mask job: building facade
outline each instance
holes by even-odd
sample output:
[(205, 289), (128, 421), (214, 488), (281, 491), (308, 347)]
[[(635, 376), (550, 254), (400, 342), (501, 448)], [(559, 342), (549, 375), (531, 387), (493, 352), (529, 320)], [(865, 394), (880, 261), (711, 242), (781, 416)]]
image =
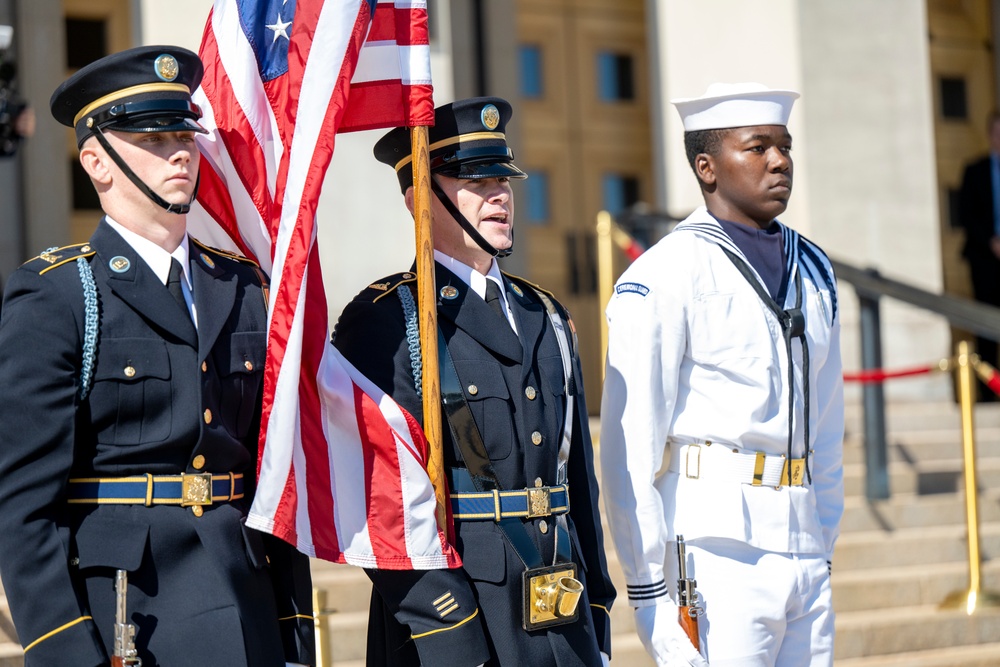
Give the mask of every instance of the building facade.
[[(1000, 0), (844, 0), (824, 3), (789, 0), (429, 0), (436, 104), (481, 93), (500, 95), (515, 103), (510, 139), (517, 163), (532, 177), (517, 184), (516, 251), (504, 267), (552, 289), (572, 310), (580, 336), (592, 413), (597, 407), (602, 366), (595, 239), (596, 214), (605, 209), (621, 217), (640, 208), (679, 219), (701, 203), (697, 185), (684, 156), (681, 125), (669, 99), (700, 95), (712, 81), (752, 81), (802, 92), (789, 125), (794, 137), (795, 189), (783, 221), (819, 243), (831, 256), (935, 292), (970, 295), (952, 204), (965, 162), (987, 150), (985, 117), (997, 104), (997, 58), (991, 46), (997, 33)], [(86, 239), (99, 216), (86, 179), (76, 165), (72, 132), (52, 121), (47, 108), (49, 94), (68, 73), (101, 55), (138, 44), (175, 43), (197, 50), (211, 2), (203, 0), (0, 0), (0, 24), (13, 25), (19, 89), (37, 110), (37, 131), (14, 158), (0, 159), (0, 277), (44, 248)], [(319, 211), (324, 276), (334, 315), (354, 294), (377, 277), (409, 267), (413, 257), (413, 229), (392, 173), (370, 156), (378, 131), (339, 136)], [(949, 355), (958, 335), (939, 318), (887, 300), (882, 312), (884, 359), (888, 368), (933, 362)], [(845, 368), (859, 366), (857, 303), (849, 285), (841, 285)], [(950, 384), (934, 378), (889, 384), (887, 395), (899, 398), (939, 398), (950, 395)], [(637, 229), (653, 241), (662, 227)]]

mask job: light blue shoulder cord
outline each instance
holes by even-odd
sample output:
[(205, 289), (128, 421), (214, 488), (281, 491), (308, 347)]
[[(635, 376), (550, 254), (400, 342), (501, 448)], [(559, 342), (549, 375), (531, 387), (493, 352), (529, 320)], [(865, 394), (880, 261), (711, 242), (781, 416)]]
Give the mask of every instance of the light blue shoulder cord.
[(99, 329), (99, 312), (96, 286), (92, 270), (89, 263), (85, 257), (81, 257), (76, 260), (83, 289), (85, 310), (85, 320), (82, 363), (80, 379), (79, 397), (81, 401), (85, 399), (89, 393), (92, 383)]
[(422, 361), (419, 334), (418, 313), (411, 291), (407, 286), (403, 285), (397, 289), (402, 306), (406, 323), (406, 334), (415, 389), (418, 397), (422, 399)]

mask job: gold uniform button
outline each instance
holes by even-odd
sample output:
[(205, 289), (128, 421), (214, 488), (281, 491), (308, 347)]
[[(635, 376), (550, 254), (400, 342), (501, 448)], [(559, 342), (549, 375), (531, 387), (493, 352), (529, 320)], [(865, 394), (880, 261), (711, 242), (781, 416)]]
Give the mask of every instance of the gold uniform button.
[(543, 438), (541, 432), (536, 431), (531, 434), (531, 440), (534, 445), (541, 445)]
[(468, 393), (473, 396), (478, 394), (478, 387), (474, 384), (470, 384), (467, 389)]
[(528, 400), (533, 400), (536, 398), (537, 392), (535, 388), (531, 386), (527, 386), (525, 390), (525, 394)]
[(202, 372), (207, 372), (207, 362), (203, 361), (201, 367)]
[(123, 368), (123, 372), (126, 377), (131, 378), (135, 376), (136, 372), (135, 368), (130, 365)]
[(542, 482), (541, 478), (536, 478), (534, 481), (534, 487), (539, 488), (543, 486), (543, 482)]
[(202, 516), (204, 511), (202, 506), (201, 506), (196, 505), (192, 507), (192, 509), (193, 514), (197, 517), (201, 517)]
[(546, 534), (548, 531), (548, 525), (547, 523), (544, 519), (539, 522), (539, 526), (538, 526), (541, 533)]
[(199, 470), (203, 469), (205, 465), (206, 461), (205, 457), (202, 455), (197, 455), (192, 462), (192, 467)]
[(252, 362), (248, 360), (246, 360), (244, 364), (245, 369), (249, 372), (253, 370), (254, 366)]
[(210, 409), (206, 409), (204, 412), (204, 420), (206, 424), (210, 424), (212, 420), (212, 413)]

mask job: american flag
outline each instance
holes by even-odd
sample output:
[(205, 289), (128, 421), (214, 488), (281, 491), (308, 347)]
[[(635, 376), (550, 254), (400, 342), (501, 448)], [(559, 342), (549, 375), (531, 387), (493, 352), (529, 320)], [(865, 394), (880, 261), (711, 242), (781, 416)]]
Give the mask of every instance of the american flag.
[(338, 132), (382, 127), (428, 125), (434, 122), (425, 0), (216, 0), (207, 22), (200, 53), (206, 72), (196, 97), (205, 114), (202, 123), (213, 132), (199, 139), (203, 157), (198, 204), (189, 216), (189, 229), (204, 241), (235, 249), (258, 260), (271, 277), (268, 344), (257, 491), (247, 524), (283, 538), (308, 555), (338, 562), (388, 569), (426, 569), (459, 566), (461, 561), (436, 522), (434, 491), (425, 469), (428, 445), (416, 421), (362, 375), (329, 344), (329, 326), (316, 239), (316, 205)]

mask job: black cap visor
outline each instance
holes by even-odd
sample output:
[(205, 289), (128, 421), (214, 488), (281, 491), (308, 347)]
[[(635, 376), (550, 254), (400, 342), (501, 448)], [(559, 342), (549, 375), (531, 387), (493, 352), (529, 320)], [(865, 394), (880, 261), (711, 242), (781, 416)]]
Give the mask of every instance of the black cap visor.
[(201, 117), (200, 107), (188, 100), (178, 99), (153, 99), (114, 105), (81, 121), (77, 126), (78, 146), (82, 144), (92, 133), (92, 127), (87, 124), (107, 130), (138, 133), (191, 131), (199, 133), (209, 133), (197, 120)]
[(460, 179), (475, 179), (498, 178), (521, 179), (527, 178), (527, 174), (510, 162), (495, 162), (473, 163), (466, 162), (450, 167), (437, 169), (433, 172), (442, 175)]

